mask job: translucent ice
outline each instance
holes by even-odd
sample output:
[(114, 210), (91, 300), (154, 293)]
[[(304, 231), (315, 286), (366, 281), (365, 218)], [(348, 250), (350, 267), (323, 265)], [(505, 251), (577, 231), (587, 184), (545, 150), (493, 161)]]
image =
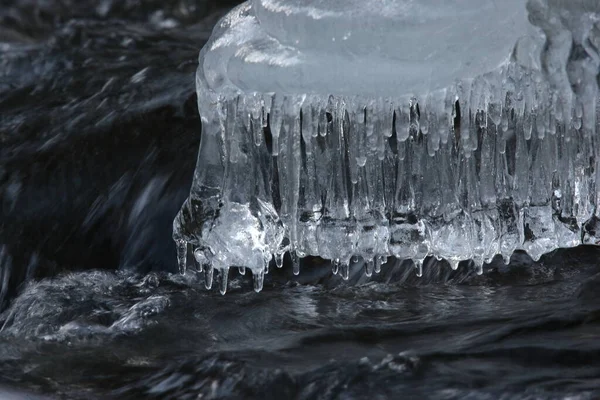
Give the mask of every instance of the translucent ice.
[(212, 269), (220, 270), (222, 293), (226, 288), (229, 267), (250, 268), (255, 278), (255, 290), (261, 290), (265, 271), (273, 256), (278, 267), (285, 252), (290, 252), (297, 273), (298, 259), (309, 254), (332, 260), (333, 270), (346, 278), (351, 257), (364, 258), (368, 275), (378, 271), (386, 257), (412, 258), (419, 269), (427, 255), (447, 259), (452, 266), (471, 258), (480, 273), (482, 264), (500, 253), (507, 260), (516, 249), (525, 250), (535, 259), (556, 248), (596, 242), (600, 236), (598, 182), (600, 146), (596, 133), (600, 46), (600, 3), (596, 0), (338, 0), (252, 0), (236, 8), (219, 23), (201, 54), (196, 83), (203, 133), (191, 194), (173, 223), (181, 270), (194, 258), (207, 272), (207, 287), (212, 285)]

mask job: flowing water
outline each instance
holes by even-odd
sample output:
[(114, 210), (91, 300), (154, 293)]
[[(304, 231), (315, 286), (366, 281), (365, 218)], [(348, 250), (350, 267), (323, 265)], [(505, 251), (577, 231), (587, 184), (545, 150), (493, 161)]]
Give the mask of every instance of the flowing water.
[(253, 292), (250, 274), (243, 276), (232, 270), (227, 296), (205, 289), (202, 273), (176, 274), (176, 249), (170, 237), (172, 221), (190, 188), (201, 131), (194, 90), (194, 75), (198, 53), (215, 23), (236, 1), (149, 1), (0, 0), (0, 295), (3, 311), (0, 317), (0, 399), (141, 399), (258, 398), (336, 399), (387, 398), (480, 399), (592, 399), (600, 397), (600, 251), (592, 246), (554, 252), (535, 262), (523, 254), (515, 254), (509, 266), (497, 259), (478, 276), (464, 263), (455, 272), (445, 263), (427, 259), (420, 278), (410, 262), (391, 261), (371, 280), (363, 276), (361, 263), (352, 264), (348, 283), (340, 279), (319, 259), (305, 260), (300, 277), (294, 277), (288, 264), (283, 270), (272, 269), (260, 294)]

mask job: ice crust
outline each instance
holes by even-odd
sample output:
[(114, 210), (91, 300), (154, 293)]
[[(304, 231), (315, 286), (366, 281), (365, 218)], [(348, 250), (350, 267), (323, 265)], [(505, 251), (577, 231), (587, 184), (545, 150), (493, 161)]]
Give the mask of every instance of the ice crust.
[(507, 260), (517, 248), (536, 258), (557, 248), (597, 243), (600, 236), (599, 201), (600, 144), (597, 135), (597, 105), (600, 68), (600, 3), (596, 0), (422, 0), (345, 0), (252, 0), (234, 9), (218, 24), (200, 56), (196, 82), (203, 129), (198, 160), (191, 192), (173, 224), (180, 268), (183, 273), (193, 255), (211, 287), (214, 268), (219, 271), (222, 294), (226, 291), (229, 267), (250, 268), (258, 292), (272, 258), (281, 267), (283, 255), (289, 251), (298, 274), (298, 258), (310, 255), (332, 260), (333, 271), (347, 278), (350, 259), (363, 258), (367, 275), (378, 271), (389, 256), (413, 260), (418, 269), (428, 255), (446, 259), (455, 268), (461, 260), (471, 260), (477, 272), (498, 253)]

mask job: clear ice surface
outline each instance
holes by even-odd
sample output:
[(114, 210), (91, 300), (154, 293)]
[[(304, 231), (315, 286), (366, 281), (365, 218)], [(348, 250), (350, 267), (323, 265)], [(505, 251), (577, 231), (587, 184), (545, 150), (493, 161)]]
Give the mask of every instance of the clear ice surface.
[(597, 243), (600, 237), (599, 180), (600, 145), (597, 136), (597, 106), (600, 65), (600, 2), (596, 0), (253, 0), (240, 5), (220, 21), (200, 55), (196, 84), (203, 129), (198, 160), (190, 195), (173, 223), (182, 273), (191, 259), (203, 269), (210, 289), (214, 269), (219, 271), (221, 293), (226, 292), (228, 268), (250, 269), (258, 292), (272, 258), (280, 268), (284, 253), (289, 252), (297, 275), (299, 258), (311, 255), (331, 260), (333, 270), (347, 280), (350, 259), (363, 258), (367, 275), (378, 272), (389, 256), (414, 260), (419, 275), (424, 257), (445, 258), (455, 269), (461, 260), (472, 260), (477, 272), (498, 253), (508, 260), (515, 250), (525, 250), (534, 260), (557, 248)]

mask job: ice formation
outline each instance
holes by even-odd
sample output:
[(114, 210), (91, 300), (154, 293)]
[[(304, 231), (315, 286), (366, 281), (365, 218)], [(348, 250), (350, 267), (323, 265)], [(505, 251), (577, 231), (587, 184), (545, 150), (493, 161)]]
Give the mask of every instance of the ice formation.
[(284, 253), (290, 252), (297, 275), (299, 258), (312, 255), (331, 260), (333, 269), (347, 279), (350, 259), (363, 258), (367, 275), (378, 271), (389, 256), (413, 260), (418, 268), (427, 255), (446, 259), (455, 268), (461, 260), (472, 260), (477, 272), (498, 253), (507, 259), (519, 248), (536, 259), (555, 248), (597, 243), (600, 236), (599, 201), (600, 144), (596, 136), (598, 86), (600, 59), (600, 2), (596, 0), (251, 0), (234, 9), (217, 25), (208, 44), (201, 51), (196, 81), (203, 131), (192, 191), (173, 224), (181, 271), (192, 258), (204, 269), (208, 287), (212, 286), (213, 270), (219, 271), (222, 293), (226, 292), (229, 267), (251, 270), (258, 292), (271, 259), (280, 267)]

